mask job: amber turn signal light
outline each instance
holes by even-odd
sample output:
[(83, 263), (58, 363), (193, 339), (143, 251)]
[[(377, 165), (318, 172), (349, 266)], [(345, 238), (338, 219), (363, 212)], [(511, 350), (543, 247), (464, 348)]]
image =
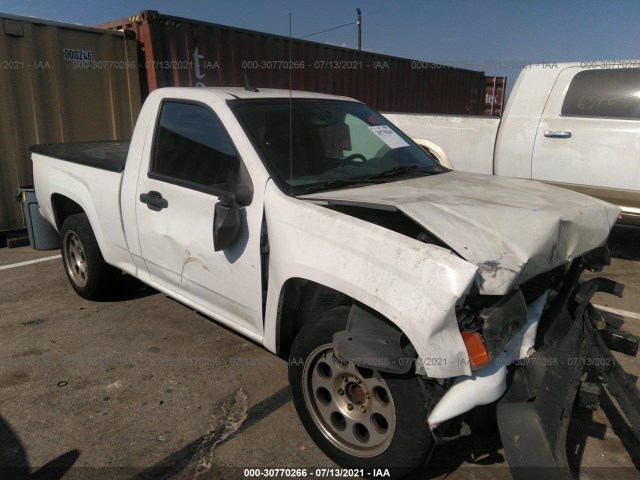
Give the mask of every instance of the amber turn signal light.
[(461, 334), (467, 351), (469, 356), (470, 363), (472, 368), (480, 367), (487, 364), (491, 360), (487, 352), (479, 333), (475, 332), (463, 332)]

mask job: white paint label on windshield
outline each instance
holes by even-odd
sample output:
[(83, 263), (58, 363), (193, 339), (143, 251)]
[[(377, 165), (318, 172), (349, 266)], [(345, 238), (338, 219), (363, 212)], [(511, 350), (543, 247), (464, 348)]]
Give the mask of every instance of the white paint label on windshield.
[(410, 145), (404, 140), (395, 132), (389, 127), (385, 125), (381, 126), (369, 126), (368, 128), (384, 142), (388, 146), (392, 149), (406, 147)]

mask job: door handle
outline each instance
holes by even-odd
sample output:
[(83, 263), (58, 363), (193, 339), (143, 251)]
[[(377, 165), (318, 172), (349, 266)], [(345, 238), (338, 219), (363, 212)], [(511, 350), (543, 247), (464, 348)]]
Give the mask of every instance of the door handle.
[(168, 207), (168, 201), (162, 197), (162, 193), (155, 191), (149, 191), (148, 193), (144, 193), (140, 194), (140, 202), (147, 204), (148, 208), (154, 211), (159, 211), (163, 209)]
[(544, 136), (550, 138), (570, 138), (572, 134), (571, 133), (570, 131), (563, 131), (547, 130), (544, 132)]

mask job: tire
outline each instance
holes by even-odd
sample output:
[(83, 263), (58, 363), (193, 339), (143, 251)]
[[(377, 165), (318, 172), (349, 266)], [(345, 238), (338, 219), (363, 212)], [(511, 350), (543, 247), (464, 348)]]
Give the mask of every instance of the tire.
[(366, 477), (375, 469), (388, 469), (393, 477), (399, 478), (422, 466), (431, 452), (434, 442), (427, 421), (430, 402), (426, 383), (415, 374), (397, 375), (357, 368), (353, 362), (345, 366), (333, 357), (332, 338), (334, 333), (345, 329), (350, 307), (338, 307), (328, 311), (320, 321), (306, 323), (296, 337), (292, 346), (289, 363), (289, 376), (295, 408), (308, 433), (327, 456), (345, 468), (363, 469)]
[(92, 300), (104, 298), (112, 292), (117, 284), (121, 271), (116, 269), (105, 262), (86, 214), (75, 214), (66, 218), (61, 228), (61, 250), (64, 267), (69, 281), (74, 289), (81, 297)]

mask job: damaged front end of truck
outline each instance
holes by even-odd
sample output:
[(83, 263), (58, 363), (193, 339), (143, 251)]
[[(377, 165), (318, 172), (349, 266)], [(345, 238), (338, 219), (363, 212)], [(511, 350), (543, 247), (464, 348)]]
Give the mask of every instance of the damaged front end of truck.
[[(470, 432), (465, 418), (474, 408), (496, 402), (500, 435), (514, 478), (527, 478), (543, 466), (551, 478), (570, 477), (565, 448), (569, 419), (588, 364), (617, 365), (602, 338), (610, 338), (608, 327), (589, 302), (596, 291), (621, 296), (624, 286), (599, 277), (585, 282), (581, 277), (584, 271), (598, 272), (611, 262), (605, 241), (618, 213), (615, 207), (576, 194), (516, 180), (486, 177), (494, 197), (487, 197), (487, 190), (477, 188), (478, 178), (457, 171), (438, 176), (308, 196), (317, 204), (437, 246), (449, 249), (477, 267), (475, 279), (465, 295), (457, 300), (454, 312), (467, 355), (458, 360), (467, 367), (467, 374), (443, 379), (429, 354), (417, 347), (416, 371), (438, 387), (427, 421), (437, 443), (446, 443)], [(354, 305), (345, 331), (334, 335), (333, 347), (340, 359), (359, 359), (360, 365), (369, 369), (366, 358), (391, 358), (386, 371), (404, 375), (410, 368), (406, 361), (413, 353), (397, 330)], [(638, 418), (637, 406), (632, 399), (637, 393), (621, 370), (608, 369), (608, 382), (619, 384), (617, 394), (628, 418)], [(418, 233), (397, 218), (407, 219), (424, 229)], [(412, 342), (420, 333), (404, 326), (403, 331)], [(625, 350), (635, 355), (632, 339)], [(421, 332), (429, 328), (427, 319)]]
[(476, 407), (498, 402), (499, 428), (513, 472), (533, 465), (563, 467), (567, 457), (560, 455), (569, 415), (588, 355), (588, 340), (596, 334), (589, 300), (596, 290), (621, 294), (621, 286), (602, 280), (583, 283), (580, 276), (585, 269), (598, 270), (608, 263), (606, 240), (621, 211), (613, 205), (570, 191), (527, 180), (449, 171), (383, 118), (362, 104), (334, 98), (307, 98), (300, 94), (270, 102), (239, 98), (228, 101), (271, 176), (264, 191), (265, 233), (268, 257), (264, 264), (266, 347), (295, 360), (288, 367), (297, 414), (319, 447), (340, 465), (371, 467), (395, 463), (398, 468), (412, 470), (426, 460), (432, 444), (447, 441), (466, 433), (464, 416)]
[[(605, 383), (630, 422), (636, 437), (640, 437), (639, 424), (638, 392), (632, 380), (620, 367), (608, 347), (632, 355), (637, 355), (638, 338), (614, 332), (590, 302), (594, 294), (600, 292), (621, 297), (624, 285), (599, 277), (584, 282), (580, 276), (586, 269), (596, 273), (609, 263), (608, 249), (604, 246), (572, 261), (554, 289), (549, 289), (534, 301), (525, 305), (523, 292), (529, 287), (525, 284), (500, 300), (493, 306), (474, 311), (467, 307), (460, 314), (460, 325), (473, 371), (471, 376), (458, 377), (438, 401), (429, 416), (429, 423), (437, 443), (444, 443), (470, 432), (465, 417), (472, 408), (496, 402), (497, 422), (502, 443), (514, 479), (537, 478), (543, 472), (548, 479), (572, 479), (571, 468), (567, 459), (566, 442), (570, 419), (575, 404), (597, 409), (599, 386), (587, 381), (587, 370), (597, 366), (599, 382)], [(618, 341), (610, 340), (617, 335)]]

